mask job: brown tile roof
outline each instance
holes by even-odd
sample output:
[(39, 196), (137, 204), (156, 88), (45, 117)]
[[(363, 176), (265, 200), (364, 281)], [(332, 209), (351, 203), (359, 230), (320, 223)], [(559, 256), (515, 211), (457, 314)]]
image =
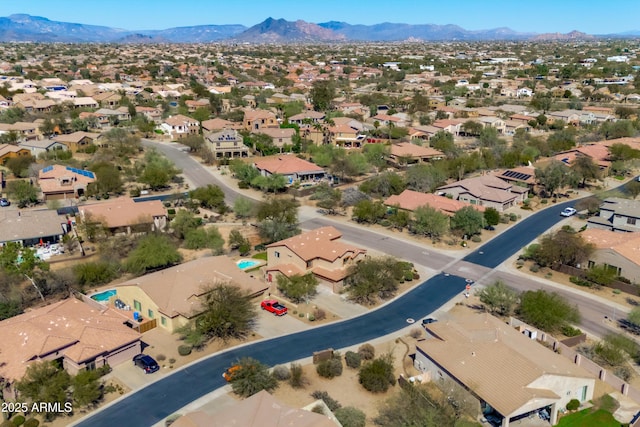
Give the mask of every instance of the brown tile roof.
[(171, 116), (164, 120), (165, 123), (171, 126), (175, 126), (194, 125), (198, 124), (197, 120), (191, 118), (180, 114), (177, 115), (173, 116)]
[(116, 287), (136, 286), (146, 293), (154, 302), (162, 313), (169, 317), (175, 317), (179, 315), (189, 318), (202, 312), (201, 297), (205, 295), (207, 287), (222, 283), (232, 283), (238, 286), (250, 295), (257, 295), (267, 289), (268, 285), (242, 271), (232, 259), (226, 256), (216, 256), (214, 257), (204, 257), (173, 267), (136, 278), (118, 285)]
[(292, 128), (263, 128), (253, 132), (254, 133), (259, 133), (264, 134), (272, 138), (291, 138), (296, 134), (296, 130)]
[(83, 138), (87, 137), (93, 139), (91, 140), (96, 140), (100, 135), (95, 133), (91, 133), (79, 131), (78, 132), (74, 132), (70, 134), (65, 134), (59, 135), (52, 139), (56, 141), (64, 143), (76, 143), (80, 142)]
[(257, 161), (255, 163), (256, 168), (266, 171), (271, 174), (288, 174), (310, 172), (314, 172), (319, 173), (324, 172), (324, 169), (312, 163), (292, 155), (281, 155), (283, 156), (267, 157)]
[(390, 150), (391, 154), (398, 157), (444, 157), (444, 153), (438, 150), (434, 149), (430, 147), (421, 146), (414, 144), (404, 142), (406, 143), (396, 143), (391, 145)]
[(29, 150), (23, 147), (11, 144), (0, 144), (0, 157), (2, 157), (10, 153), (18, 153), (22, 151), (30, 152), (29, 151)]
[(0, 375), (6, 378), (18, 379), (23, 376), (30, 361), (45, 357), (50, 353), (57, 351), (77, 363), (81, 363), (87, 360), (110, 352), (139, 339), (141, 335), (123, 324), (128, 319), (113, 309), (94, 307), (75, 298), (71, 298), (4, 320), (0, 324), (0, 350), (3, 362), (0, 366)]
[(436, 338), (421, 341), (416, 345), (419, 350), (472, 390), (478, 396), (489, 404), (501, 414), (508, 416), (532, 400), (541, 398), (558, 399), (558, 395), (551, 390), (534, 388), (531, 384), (545, 375), (564, 376), (591, 379), (591, 375), (568, 359), (551, 351), (534, 340), (528, 338), (500, 320), (488, 314), (457, 314), (452, 320), (428, 324), (427, 328)]
[(227, 407), (223, 408), (212, 414), (202, 411), (190, 412), (179, 418), (171, 425), (175, 427), (229, 427), (233, 426), (246, 427), (336, 427), (336, 424), (327, 417), (313, 412), (295, 408), (282, 403), (266, 391), (263, 390), (252, 396)]
[(492, 175), (483, 175), (483, 176), (461, 180), (438, 188), (440, 191), (460, 186), (465, 189), (468, 193), (477, 198), (484, 200), (502, 203), (506, 202), (515, 198), (520, 191), (511, 192), (513, 185), (506, 182)]
[(276, 118), (275, 114), (270, 111), (259, 109), (255, 109), (257, 110), (245, 110), (244, 113), (244, 120), (248, 120), (251, 121), (259, 119), (263, 119)]
[(79, 206), (79, 210), (82, 215), (88, 215), (97, 220), (103, 221), (106, 226), (110, 228), (123, 227), (132, 225), (153, 223), (153, 217), (160, 217), (167, 216), (167, 213), (162, 202), (158, 200), (147, 201), (143, 202), (136, 202), (132, 199), (127, 197), (122, 197), (100, 203)]
[(309, 261), (320, 258), (333, 262), (337, 259), (346, 255), (350, 252), (354, 252), (354, 256), (359, 253), (365, 253), (366, 250), (342, 243), (337, 240), (343, 235), (334, 226), (325, 226), (284, 240), (267, 245), (268, 248), (285, 246), (286, 247), (305, 261)]
[(617, 232), (594, 228), (586, 228), (581, 234), (586, 241), (595, 245), (596, 249), (610, 249), (624, 257), (635, 264), (640, 265), (640, 232)]
[(452, 215), (464, 207), (471, 206), (480, 212), (484, 212), (484, 206), (472, 205), (466, 202), (450, 199), (448, 197), (436, 195), (431, 193), (424, 193), (406, 189), (399, 195), (392, 195), (383, 202), (388, 206), (393, 206), (397, 205), (402, 209), (410, 211), (415, 211), (418, 207), (425, 206), (429, 206), (442, 212), (448, 215)]

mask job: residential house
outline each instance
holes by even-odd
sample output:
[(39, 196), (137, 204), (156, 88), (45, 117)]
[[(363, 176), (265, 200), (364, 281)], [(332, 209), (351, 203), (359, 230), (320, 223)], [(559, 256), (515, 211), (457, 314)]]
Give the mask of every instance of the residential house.
[(403, 142), (399, 143), (395, 143), (390, 145), (389, 161), (395, 165), (405, 165), (417, 163), (422, 163), (443, 158), (445, 154), (440, 151), (426, 146), (422, 146), (411, 143)]
[(202, 108), (206, 108), (208, 109), (210, 104), (208, 99), (202, 99), (200, 100), (187, 100), (185, 101), (185, 105), (186, 105), (189, 113), (194, 113), (197, 109)]
[(268, 283), (278, 280), (276, 274), (281, 274), (287, 277), (312, 273), (322, 282), (331, 286), (334, 292), (340, 291), (348, 274), (349, 267), (365, 258), (366, 250), (341, 242), (342, 233), (332, 226), (326, 226), (277, 242), (267, 245), (267, 256), (268, 262), (266, 270)]
[(91, 97), (78, 97), (71, 99), (71, 100), (75, 108), (99, 108), (99, 104)]
[(520, 98), (521, 97), (529, 97), (533, 96), (533, 90), (527, 87), (523, 87), (516, 90), (516, 96)]
[(158, 108), (141, 106), (136, 106), (136, 112), (145, 116), (148, 120), (153, 122), (158, 125), (162, 123), (162, 109)]
[(131, 198), (125, 197), (121, 197), (99, 203), (78, 206), (78, 211), (82, 221), (95, 222), (99, 222), (113, 234), (122, 233), (130, 234), (134, 232), (165, 231), (168, 221), (168, 214), (162, 202), (158, 200), (144, 201), (137, 202)]
[(208, 134), (205, 138), (206, 145), (213, 154), (216, 159), (229, 158), (248, 157), (250, 154), (250, 149), (243, 142), (243, 137), (239, 134), (237, 130), (231, 129), (226, 129)]
[(15, 397), (13, 385), (22, 378), (31, 364), (41, 361), (55, 361), (73, 376), (83, 370), (93, 370), (107, 364), (113, 367), (125, 362), (130, 363), (133, 357), (141, 352), (140, 334), (125, 325), (127, 318), (116, 310), (105, 307), (96, 302), (84, 302), (76, 298), (68, 299), (30, 310), (22, 314), (0, 321), (0, 350), (3, 356), (3, 362), (0, 366), (0, 375), (10, 383), (5, 391), (11, 392), (4, 398)]
[(11, 124), (5, 123), (0, 123), (0, 135), (10, 133), (14, 133), (17, 137), (17, 141), (21, 142), (24, 141), (36, 140), (42, 138), (37, 124), (29, 122), (16, 122)]
[(31, 154), (30, 150), (24, 147), (18, 145), (8, 144), (0, 144), (0, 164), (5, 165), (9, 159), (32, 155)]
[(242, 124), (219, 118), (214, 118), (201, 122), (201, 126), (204, 132), (217, 132), (226, 129), (230, 129), (239, 130), (243, 129)]
[(345, 148), (360, 148), (366, 139), (366, 136), (364, 132), (365, 128), (364, 124), (354, 119), (347, 117), (337, 117), (333, 119), (334, 124), (326, 128), (326, 141), (327, 143), (339, 145)]
[(280, 155), (278, 156), (264, 157), (254, 163), (254, 167), (258, 169), (263, 176), (268, 176), (274, 174), (279, 174), (285, 176), (290, 184), (297, 181), (301, 182), (320, 181), (326, 177), (326, 173), (323, 168), (305, 160), (292, 155)]
[(244, 111), (244, 115), (243, 122), (244, 129), (251, 131), (256, 131), (261, 130), (267, 128), (279, 128), (279, 124), (275, 114), (270, 111), (259, 109), (253, 110), (249, 109)]
[(18, 242), (24, 246), (34, 246), (41, 243), (55, 243), (59, 242), (68, 230), (67, 221), (64, 217), (59, 216), (55, 210), (26, 210), (22, 211), (10, 210), (2, 210), (0, 213), (0, 245), (9, 242)]
[(587, 227), (620, 232), (635, 232), (640, 231), (640, 201), (636, 200), (624, 199), (615, 197), (611, 197), (603, 200), (601, 204), (598, 216), (590, 217), (587, 221)]
[(293, 146), (293, 138), (296, 134), (296, 130), (293, 128), (264, 128), (259, 130), (251, 132), (257, 134), (263, 134), (268, 136), (272, 139), (273, 145), (279, 148), (281, 152), (284, 146)]
[(171, 116), (165, 120), (159, 127), (174, 140), (178, 140), (191, 135), (198, 135), (200, 128), (198, 121), (189, 117), (178, 114), (180, 115)]
[(262, 294), (270, 286), (247, 273), (243, 272), (231, 258), (224, 256), (205, 257), (129, 280), (116, 286), (117, 298), (137, 312), (143, 321), (147, 319), (156, 319), (157, 325), (170, 332), (174, 332), (202, 313), (205, 308), (204, 304), (206, 296), (212, 287), (221, 284), (232, 284), (241, 288), (243, 292), (252, 297)]
[[(24, 148), (29, 150), (32, 156), (37, 157), (41, 154), (58, 151), (64, 151), (68, 150), (68, 146), (56, 140), (50, 139), (46, 139), (42, 140), (34, 140), (22, 142), (18, 144), (20, 148)], [(1, 162), (1, 156), (0, 159)]]
[(450, 216), (455, 214), (459, 210), (465, 207), (470, 206), (474, 207), (477, 211), (483, 212), (485, 208), (483, 206), (473, 205), (469, 203), (451, 199), (447, 197), (430, 193), (424, 193), (412, 190), (406, 189), (401, 194), (388, 197), (383, 203), (389, 207), (397, 207), (404, 210), (412, 212), (421, 207), (428, 206)]
[(121, 101), (122, 97), (119, 93), (115, 92), (104, 92), (92, 96), (93, 99), (100, 104), (100, 106), (108, 108), (113, 108), (119, 106)]
[[(219, 408), (213, 413), (202, 411), (188, 412), (178, 418), (172, 423), (172, 427), (216, 427), (231, 426), (254, 427), (338, 427), (337, 422), (329, 409), (322, 400), (318, 400), (302, 409), (296, 408), (285, 404), (263, 389), (250, 397), (225, 407)], [(322, 414), (317, 413), (313, 410), (319, 404), (324, 410)]]
[(490, 175), (484, 175), (482, 176), (466, 179), (442, 186), (437, 189), (439, 193), (451, 195), (455, 199), (471, 203), (473, 205), (477, 205), (486, 207), (492, 207), (501, 212), (506, 210), (527, 199), (528, 195), (528, 188), (517, 186), (502, 180), (496, 176)]
[(593, 244), (595, 249), (589, 257), (586, 267), (591, 267), (595, 265), (604, 266), (615, 271), (616, 275), (627, 279), (634, 283), (640, 284), (640, 228), (637, 232), (629, 233), (621, 233), (609, 230), (589, 227), (581, 233), (582, 238), (587, 242)]
[(547, 113), (547, 117), (553, 121), (557, 120), (561, 120), (568, 124), (576, 126), (583, 125), (588, 125), (592, 124), (596, 121), (594, 113), (589, 111), (576, 110), (572, 110), (568, 109), (570, 110), (555, 111)]
[(132, 120), (127, 107), (120, 107), (116, 109), (101, 108), (94, 112), (99, 116), (107, 117), (109, 123), (117, 123), (123, 121), (127, 121)]
[(45, 201), (49, 200), (77, 198), (84, 196), (86, 194), (87, 186), (91, 183), (95, 182), (96, 178), (94, 173), (90, 171), (59, 165), (50, 165), (39, 171), (38, 183), (42, 192)]
[(583, 145), (567, 151), (561, 152), (555, 155), (554, 159), (560, 161), (569, 166), (573, 164), (578, 157), (589, 157), (600, 169), (603, 175), (607, 175), (612, 163), (610, 159), (609, 147), (603, 144), (590, 144), (588, 145)]
[(376, 121), (380, 126), (387, 127), (391, 126), (400, 127), (405, 127), (407, 124), (407, 122), (399, 117), (385, 114), (378, 114), (368, 119), (369, 122), (375, 125)]
[(484, 116), (477, 119), (484, 127), (491, 127), (497, 129), (498, 133), (502, 134), (506, 133), (506, 122), (498, 117), (494, 117)]
[(96, 133), (90, 133), (81, 131), (77, 131), (70, 134), (63, 134), (55, 136), (52, 140), (60, 143), (65, 145), (72, 153), (85, 149), (90, 145), (94, 144), (94, 143), (100, 135)]
[(480, 407), (485, 415), (491, 414), (502, 420), (501, 427), (508, 427), (511, 420), (536, 415), (539, 410), (545, 409), (550, 416), (550, 424), (555, 425), (558, 420), (558, 412), (563, 411), (569, 401), (573, 399), (586, 403), (593, 398), (596, 379), (581, 367), (537, 342), (501, 320), (486, 313), (455, 314), (451, 319), (424, 325), (428, 332), (427, 338), (417, 343), (414, 366), (423, 373), (426, 381), (439, 382), (449, 380), (463, 387), (477, 399)]
[(466, 120), (462, 119), (445, 119), (441, 120), (437, 120), (430, 125), (440, 130), (438, 131), (444, 131), (449, 133), (455, 136), (459, 135), (461, 131), (461, 124)]
[(289, 123), (296, 124), (300, 126), (306, 124), (315, 124), (324, 122), (325, 118), (325, 114), (321, 112), (317, 112), (312, 110), (309, 110), (292, 116), (288, 118)]

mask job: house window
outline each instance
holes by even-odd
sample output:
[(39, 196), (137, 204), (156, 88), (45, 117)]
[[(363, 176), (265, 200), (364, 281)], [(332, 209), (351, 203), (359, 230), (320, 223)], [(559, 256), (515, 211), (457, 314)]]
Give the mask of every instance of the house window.
[(161, 316), (161, 324), (162, 326), (166, 326), (167, 324), (167, 319), (163, 316)]
[(135, 300), (133, 301), (134, 309), (137, 311), (141, 311), (141, 303), (139, 301)]
[(151, 320), (152, 319), (154, 318), (154, 314), (153, 310), (149, 309), (148, 310), (148, 316)]
[(280, 254), (277, 250), (276, 252), (275, 250), (274, 255), (276, 258), (280, 258)]
[(630, 225), (636, 225), (636, 218), (634, 218), (628, 217), (627, 220), (627, 224)]
[(91, 361), (90, 361), (85, 364), (85, 369), (88, 371), (92, 371), (96, 370), (96, 364), (95, 359)]

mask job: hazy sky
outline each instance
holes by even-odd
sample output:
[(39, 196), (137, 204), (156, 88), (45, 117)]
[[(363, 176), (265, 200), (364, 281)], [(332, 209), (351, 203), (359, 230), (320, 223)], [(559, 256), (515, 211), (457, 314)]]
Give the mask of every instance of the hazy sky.
[(105, 1), (87, 0), (0, 0), (0, 17), (20, 12), (45, 17), (51, 20), (108, 26), (132, 30), (161, 29), (173, 27), (212, 24), (242, 24), (250, 27), (269, 17), (291, 20), (302, 19), (309, 22), (343, 21), (353, 24), (371, 24), (385, 22), (417, 24), (455, 24), (469, 30), (488, 29), (499, 27), (508, 27), (519, 32), (566, 32), (577, 30), (592, 34), (616, 33), (640, 29), (640, 24), (635, 20), (640, 14), (640, 0), (610, 0), (603, 2), (579, 0), (358, 0), (136, 0), (109, 0)]

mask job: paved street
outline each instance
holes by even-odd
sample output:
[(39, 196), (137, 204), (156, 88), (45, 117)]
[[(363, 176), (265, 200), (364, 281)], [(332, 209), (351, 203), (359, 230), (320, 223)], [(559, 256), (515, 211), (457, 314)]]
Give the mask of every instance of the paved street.
[[(398, 331), (406, 327), (408, 318), (420, 319), (428, 315), (465, 290), (465, 279), (471, 278), (485, 284), (501, 277), (510, 285), (522, 290), (539, 289), (558, 290), (557, 285), (533, 278), (526, 278), (508, 271), (494, 269), (560, 220), (559, 212), (567, 206), (572, 205), (574, 201), (557, 204), (525, 219), (459, 261), (449, 253), (441, 253), (431, 248), (374, 232), (365, 228), (339, 223), (326, 218), (307, 218), (302, 224), (303, 229), (332, 224), (342, 231), (345, 239), (355, 244), (412, 261), (416, 264), (440, 272), (400, 297), (367, 314), (313, 329), (237, 347), (192, 364), (116, 402), (76, 425), (83, 426), (111, 426), (115, 425), (142, 426), (153, 425), (180, 408), (224, 385), (220, 373), (241, 356), (251, 356), (271, 366), (307, 357), (315, 351), (327, 348), (340, 349)], [(609, 330), (603, 321), (605, 315), (611, 315), (611, 305), (601, 300), (583, 295), (567, 288), (561, 291), (579, 306), (583, 317), (580, 327), (592, 333), (600, 334)], [(235, 196), (234, 190), (213, 177), (208, 170), (185, 154), (171, 148), (171, 157), (194, 185), (220, 184), (230, 202)]]

